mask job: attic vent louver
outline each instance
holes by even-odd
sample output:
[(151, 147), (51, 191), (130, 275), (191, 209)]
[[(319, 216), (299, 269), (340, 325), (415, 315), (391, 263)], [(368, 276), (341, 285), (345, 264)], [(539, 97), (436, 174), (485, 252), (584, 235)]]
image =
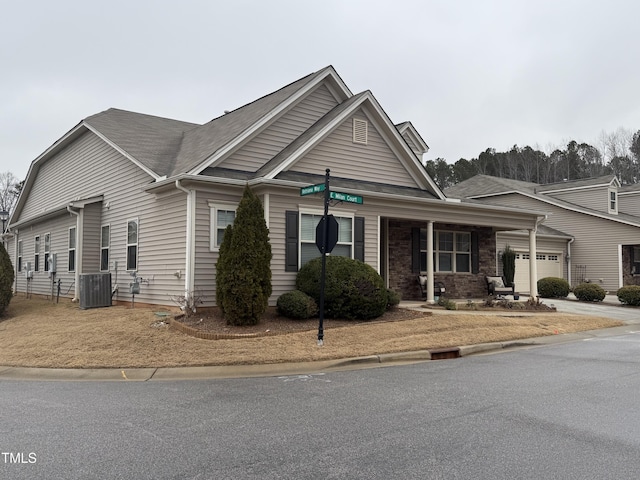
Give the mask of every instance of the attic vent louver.
[(354, 118), (353, 121), (353, 143), (363, 144), (367, 145), (368, 135), (368, 122), (365, 120)]

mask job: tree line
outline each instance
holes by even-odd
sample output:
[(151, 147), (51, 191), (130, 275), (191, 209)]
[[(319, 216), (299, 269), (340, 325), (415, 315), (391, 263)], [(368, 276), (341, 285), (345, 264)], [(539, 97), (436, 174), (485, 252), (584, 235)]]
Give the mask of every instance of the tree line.
[(488, 148), (477, 157), (470, 160), (462, 158), (451, 165), (443, 157), (427, 161), (424, 166), (432, 179), (443, 189), (480, 174), (544, 184), (612, 174), (616, 175), (622, 184), (631, 184), (640, 182), (640, 130), (634, 133), (620, 127), (616, 132), (608, 133), (604, 132), (599, 136), (598, 147), (585, 143), (579, 143), (574, 140), (569, 141), (565, 147), (548, 149), (549, 154), (537, 148), (513, 146), (508, 152), (498, 152), (493, 148)]

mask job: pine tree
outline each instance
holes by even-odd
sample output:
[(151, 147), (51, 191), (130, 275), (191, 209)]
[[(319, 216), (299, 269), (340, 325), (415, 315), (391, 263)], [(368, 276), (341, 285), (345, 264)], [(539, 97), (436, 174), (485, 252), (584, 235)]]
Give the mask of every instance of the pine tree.
[(257, 324), (268, 306), (268, 300), (272, 292), (270, 263), (272, 256), (269, 240), (269, 232), (264, 219), (264, 210), (260, 200), (247, 185), (244, 190), (243, 196), (238, 207), (232, 229), (227, 228), (220, 249), (217, 267), (217, 299), (228, 323), (234, 325), (253, 325)]
[(14, 270), (9, 256), (3, 244), (0, 241), (0, 316), (2, 316), (9, 304), (12, 297), (12, 290), (14, 279)]

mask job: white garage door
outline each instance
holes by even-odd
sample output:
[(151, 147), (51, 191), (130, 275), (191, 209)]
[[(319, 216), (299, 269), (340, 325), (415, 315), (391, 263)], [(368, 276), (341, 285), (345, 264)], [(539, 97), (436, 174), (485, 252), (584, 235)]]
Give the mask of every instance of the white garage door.
[[(548, 277), (563, 277), (562, 258), (562, 254), (558, 253), (538, 253), (536, 256), (537, 270), (537, 279)], [(514, 279), (516, 292), (529, 292), (529, 254), (522, 252), (516, 252), (515, 269), (515, 277)]]

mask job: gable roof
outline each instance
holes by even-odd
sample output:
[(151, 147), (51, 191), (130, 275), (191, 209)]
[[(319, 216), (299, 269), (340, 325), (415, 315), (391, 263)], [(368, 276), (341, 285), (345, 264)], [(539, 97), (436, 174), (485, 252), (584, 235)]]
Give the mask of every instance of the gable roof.
[[(327, 66), (256, 100), (212, 120), (203, 125), (112, 108), (86, 118), (77, 125), (32, 162), (28, 172), (24, 190), (29, 190), (41, 165), (54, 155), (88, 131), (92, 132), (147, 173), (158, 182), (169, 177), (202, 175), (221, 171), (215, 167), (229, 154), (294, 105), (302, 98), (320, 85), (325, 85), (338, 101), (338, 105), (273, 158), (268, 160), (254, 175), (272, 179), (296, 160), (286, 158), (293, 153), (300, 154), (310, 142), (316, 142), (358, 107), (366, 104), (379, 122), (403, 164), (418, 186), (426, 190), (436, 198), (445, 199), (444, 194), (428, 175), (416, 155), (369, 91), (354, 96), (332, 66)], [(428, 148), (409, 122), (401, 124), (402, 129), (409, 129)], [(21, 209), (22, 203), (19, 198), (14, 214)]]
[[(548, 195), (548, 192), (540, 193), (538, 184), (483, 175), (477, 175), (445, 190), (446, 196), (462, 196), (462, 198), (480, 201), (484, 198), (513, 194), (517, 194), (538, 200), (544, 203), (556, 206), (563, 209), (637, 227), (640, 227), (640, 218), (635, 216), (621, 213), (611, 214), (585, 207)], [(606, 180), (611, 176), (593, 178), (584, 180), (582, 187), (589, 184), (593, 186), (610, 184)]]
[(89, 117), (84, 120), (83, 124), (101, 138), (116, 147), (128, 157), (139, 163), (142, 168), (154, 173), (154, 176), (169, 176), (174, 168), (175, 158), (179, 153), (185, 132), (196, 129), (198, 124), (191, 123), (111, 108), (108, 110)]
[(460, 198), (479, 198), (485, 196), (489, 196), (511, 192), (527, 192), (534, 193), (538, 184), (534, 183), (497, 177), (481, 174), (479, 174), (444, 190), (447, 197)]
[(581, 179), (545, 184), (542, 184), (537, 187), (537, 192), (544, 192), (548, 193), (596, 187), (609, 186), (615, 186), (620, 187), (620, 184), (615, 174), (605, 175), (605, 176)]

